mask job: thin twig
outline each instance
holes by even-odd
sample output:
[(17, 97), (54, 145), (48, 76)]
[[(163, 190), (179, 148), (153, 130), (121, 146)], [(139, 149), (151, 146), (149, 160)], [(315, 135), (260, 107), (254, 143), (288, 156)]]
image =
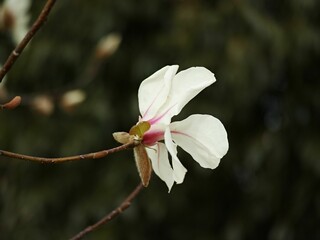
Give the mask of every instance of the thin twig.
[(48, 0), (46, 3), (37, 19), (29, 30), (26, 35), (9, 56), (2, 68), (0, 70), (0, 84), (4, 77), (11, 68), (22, 52), (27, 45), (34, 36), (45, 22), (50, 12), (56, 1), (57, 0)]
[(50, 158), (42, 157), (38, 157), (20, 154), (2, 150), (0, 150), (0, 156), (3, 156), (11, 158), (25, 160), (38, 162), (45, 163), (60, 163), (64, 162), (81, 160), (88, 159), (97, 159), (102, 158), (110, 154), (131, 148), (135, 146), (137, 144), (134, 142), (130, 142), (114, 148), (113, 148), (96, 152), (80, 155), (65, 157)]
[(134, 199), (140, 192), (143, 188), (143, 186), (141, 182), (131, 193), (120, 205), (100, 220), (94, 224), (87, 227), (83, 230), (71, 238), (69, 239), (72, 240), (77, 240), (81, 239), (87, 234), (93, 231), (112, 220), (113, 219), (127, 209), (131, 204), (131, 203)]

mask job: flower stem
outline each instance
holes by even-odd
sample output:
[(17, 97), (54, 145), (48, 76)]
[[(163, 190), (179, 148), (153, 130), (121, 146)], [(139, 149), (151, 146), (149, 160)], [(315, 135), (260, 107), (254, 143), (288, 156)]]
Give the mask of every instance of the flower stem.
[(50, 12), (56, 1), (57, 0), (48, 0), (46, 3), (37, 19), (32, 26), (20, 43), (19, 43), (9, 56), (2, 68), (0, 70), (0, 84), (4, 77), (11, 68), (20, 55), (27, 45), (31, 40), (44, 23), (46, 20)]

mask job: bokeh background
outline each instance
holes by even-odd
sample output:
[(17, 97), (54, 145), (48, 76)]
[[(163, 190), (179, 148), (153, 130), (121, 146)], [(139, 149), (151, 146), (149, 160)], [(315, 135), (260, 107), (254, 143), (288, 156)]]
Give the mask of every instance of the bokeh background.
[[(7, 76), (6, 83), (1, 86), (1, 102), (17, 94), (23, 97), (22, 105), (13, 111), (0, 111), (0, 149), (38, 156), (65, 156), (91, 152), (118, 146), (111, 136), (114, 131), (127, 131), (138, 120), (137, 91), (141, 81), (165, 65), (179, 64), (181, 70), (193, 66), (205, 66), (216, 74), (217, 82), (202, 92), (175, 119), (180, 120), (193, 113), (207, 113), (218, 117), (227, 128), (230, 145), (229, 151), (216, 170), (202, 169), (189, 155), (180, 150), (179, 157), (188, 170), (184, 183), (173, 187), (169, 195), (165, 184), (155, 174), (148, 188), (142, 191), (129, 209), (104, 227), (89, 235), (86, 239), (174, 239), (226, 240), (259, 239), (277, 240), (298, 239), (320, 239), (320, 140), (319, 136), (320, 104), (320, 14), (320, 2), (316, 0), (232, 0), (143, 0), (139, 1), (85, 0), (59, 0), (48, 20)], [(52, 165), (41, 164), (0, 157), (0, 239), (67, 239), (99, 219), (119, 204), (139, 182), (131, 150), (102, 159)], [(97, 42), (111, 34), (122, 40), (115, 52), (97, 53)], [(10, 31), (1, 31), (0, 36), (0, 61), (2, 65), (14, 46)], [(67, 92), (74, 89), (85, 95), (85, 100), (76, 106), (60, 102)], [(33, 1), (30, 9), (31, 23), (35, 20), (45, 1)]]

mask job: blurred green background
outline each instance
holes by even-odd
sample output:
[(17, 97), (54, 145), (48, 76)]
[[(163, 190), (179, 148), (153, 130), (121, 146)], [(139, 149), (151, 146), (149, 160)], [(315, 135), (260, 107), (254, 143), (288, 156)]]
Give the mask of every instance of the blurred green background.
[[(320, 2), (315, 0), (258, 0), (254, 1), (192, 0), (115, 1), (109, 0), (64, 0), (57, 3), (44, 27), (36, 36), (8, 75), (5, 86), (8, 96), (22, 95), (23, 104), (13, 111), (0, 111), (0, 149), (38, 156), (66, 156), (96, 151), (117, 146), (111, 135), (116, 131), (127, 131), (138, 119), (137, 91), (141, 81), (165, 65), (180, 64), (180, 70), (193, 66), (205, 66), (216, 74), (217, 82), (188, 104), (176, 119), (180, 120), (193, 113), (209, 113), (220, 119), (227, 129), (230, 145), (229, 151), (216, 170), (202, 169), (189, 155), (180, 150), (178, 155), (188, 171), (183, 185), (175, 185), (169, 195), (165, 184), (155, 174), (148, 188), (142, 191), (128, 210), (108, 224), (91, 234), (85, 239), (170, 239), (228, 240), (257, 239), (279, 240), (292, 239), (320, 239), (320, 83)], [(102, 159), (52, 165), (41, 164), (0, 157), (0, 239), (67, 239), (99, 219), (119, 204), (139, 182), (131, 150)], [(117, 51), (104, 59), (97, 59), (94, 54), (98, 40), (111, 33), (120, 34), (122, 41)], [(74, 88), (81, 89), (86, 95), (85, 101), (71, 109), (59, 104), (63, 94)], [(14, 46), (9, 32), (3, 30), (0, 34), (0, 61), (2, 65)], [(45, 1), (34, 1), (30, 9), (31, 23), (35, 20)], [(55, 108), (47, 112), (39, 110), (39, 104), (47, 101)]]

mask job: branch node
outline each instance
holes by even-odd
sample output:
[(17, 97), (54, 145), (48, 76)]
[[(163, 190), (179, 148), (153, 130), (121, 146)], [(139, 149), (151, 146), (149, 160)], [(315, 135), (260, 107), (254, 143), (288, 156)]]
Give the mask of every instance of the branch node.
[(20, 54), (16, 51), (15, 50), (11, 53), (15, 56), (18, 57)]

